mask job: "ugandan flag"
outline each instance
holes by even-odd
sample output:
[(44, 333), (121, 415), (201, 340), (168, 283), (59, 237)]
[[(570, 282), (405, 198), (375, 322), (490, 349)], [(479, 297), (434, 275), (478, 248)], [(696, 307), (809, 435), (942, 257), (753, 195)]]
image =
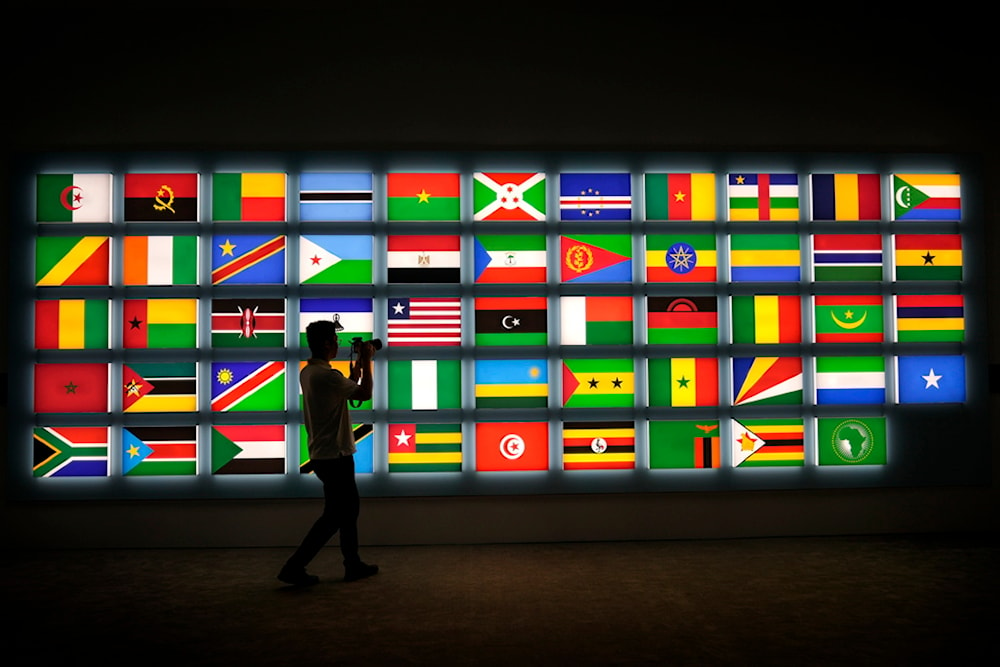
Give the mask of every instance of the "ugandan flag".
[(199, 174), (195, 173), (163, 173), (161, 174), (125, 174), (124, 187), (124, 222), (193, 222), (198, 221)]
[(473, 191), (474, 221), (544, 221), (546, 216), (546, 182), (544, 173), (520, 173), (476, 172), (473, 176)]
[(560, 278), (561, 282), (588, 283), (632, 283), (632, 236), (610, 234), (608, 235), (581, 235), (560, 237), (560, 255), (561, 261)]
[(225, 425), (211, 426), (211, 465), (213, 474), (285, 474), (285, 424), (253, 424), (251, 425)]
[(645, 209), (646, 220), (661, 221), (712, 221), (716, 219), (716, 175), (712, 173), (652, 173), (644, 175)]
[(135, 413), (158, 412), (197, 412), (197, 395), (196, 364), (180, 362), (174, 363), (141, 363), (131, 362), (127, 365), (123, 365), (122, 376), (122, 408), (124, 412)]
[(732, 467), (800, 467), (804, 465), (804, 428), (802, 419), (767, 419), (739, 420), (732, 419), (731, 424), (732, 450)]
[(475, 315), (475, 346), (533, 345), (546, 345), (548, 341), (547, 330), (547, 297), (535, 296), (527, 297), (478, 297), (474, 299)]
[(387, 216), (389, 221), (460, 221), (460, 176), (456, 173), (389, 173), (387, 177)]
[(64, 299), (60, 300), (35, 300), (35, 337), (34, 344), (36, 349), (107, 349), (109, 345), (109, 301), (102, 299)]
[(963, 277), (962, 237), (958, 234), (906, 234), (893, 236), (896, 281), (930, 280), (953, 281), (961, 281)]
[(34, 477), (106, 477), (109, 473), (109, 428), (105, 426), (51, 426), (33, 428), (32, 472)]
[(649, 461), (651, 469), (719, 468), (721, 463), (721, 440), (718, 420), (690, 421), (660, 421), (650, 420), (649, 425)]
[(648, 296), (647, 301), (647, 332), (649, 344), (718, 344), (718, 309), (716, 297), (712, 296)]
[(130, 426), (122, 429), (122, 474), (128, 476), (193, 475), (197, 474), (197, 425), (177, 425), (175, 426)]
[(40, 287), (55, 286), (110, 286), (110, 236), (79, 236), (77, 237), (36, 237), (35, 260), (35, 285)]
[(712, 283), (716, 282), (717, 266), (716, 236), (707, 234), (673, 235), (646, 235), (646, 281), (653, 283)]
[(602, 421), (600, 422), (563, 422), (563, 466), (565, 470), (604, 469), (635, 469), (635, 432), (634, 421)]
[(214, 221), (277, 221), (286, 221), (286, 175), (282, 173), (215, 173), (212, 180), (212, 215)]
[(197, 348), (197, 321), (198, 299), (125, 299), (123, 303), (123, 347), (127, 349), (170, 348)]
[(880, 342), (884, 341), (883, 306), (882, 297), (878, 295), (815, 295), (814, 300), (814, 315), (815, 341), (819, 343)]
[(922, 294), (918, 295), (895, 295), (896, 333), (896, 342), (961, 342), (965, 341), (964, 298), (962, 294)]
[(800, 297), (796, 295), (734, 295), (732, 299), (732, 343), (767, 344), (798, 343), (802, 342), (802, 314)]
[(893, 174), (893, 221), (959, 221), (961, 217), (961, 179), (959, 174)]
[(634, 407), (634, 359), (567, 359), (562, 361), (562, 403), (564, 407), (572, 408), (615, 407)]
[(680, 358), (648, 359), (649, 381), (649, 405), (654, 406), (679, 407), (710, 407), (719, 405), (719, 367), (717, 358)]
[(390, 424), (388, 435), (388, 469), (390, 473), (401, 472), (460, 472), (462, 465), (462, 424)]
[(803, 400), (803, 382), (802, 359), (798, 357), (750, 357), (732, 359), (733, 379), (733, 405), (755, 404), (760, 405), (801, 405)]

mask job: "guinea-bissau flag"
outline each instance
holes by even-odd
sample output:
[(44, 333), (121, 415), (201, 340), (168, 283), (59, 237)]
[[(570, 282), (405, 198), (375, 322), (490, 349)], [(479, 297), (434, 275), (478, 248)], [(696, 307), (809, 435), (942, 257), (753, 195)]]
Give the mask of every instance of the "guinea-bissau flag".
[[(368, 423), (352, 424), (355, 448), (354, 459), (356, 474), (371, 474), (374, 470), (374, 449), (373, 424)], [(303, 423), (299, 427), (300, 440), (299, 451), (299, 466), (309, 461), (308, 442), (308, 433)]]
[(804, 427), (802, 418), (751, 419), (731, 420), (732, 462), (733, 467), (768, 467), (789, 466), (800, 467), (804, 465)]
[(897, 281), (926, 280), (959, 281), (963, 278), (962, 238), (960, 234), (904, 234), (893, 236), (895, 268), (895, 276)]
[(285, 424), (242, 424), (240, 425), (217, 425), (211, 427), (211, 466), (213, 474), (284, 474), (286, 453), (285, 432)]
[(656, 358), (648, 360), (649, 405), (671, 407), (710, 407), (719, 405), (719, 366), (717, 357), (703, 358), (676, 357), (678, 358)]
[(647, 220), (684, 221), (712, 221), (716, 219), (716, 175), (712, 173), (648, 173), (644, 175), (645, 197), (645, 216)]
[(801, 301), (799, 295), (774, 295), (759, 294), (755, 295), (733, 295), (732, 300), (732, 342), (736, 344), (767, 344), (798, 343), (802, 342), (802, 322)]
[(649, 464), (651, 469), (719, 468), (721, 463), (721, 440), (718, 420), (684, 421), (659, 421), (651, 420), (648, 425), (649, 449)]
[(881, 220), (881, 174), (838, 173), (836, 174), (811, 174), (812, 217), (813, 221), (874, 221)]
[(733, 405), (755, 404), (760, 405), (801, 405), (803, 400), (803, 369), (801, 357), (740, 357), (732, 359)]
[(212, 178), (212, 216), (214, 221), (275, 221), (280, 222), (286, 220), (286, 175), (282, 173), (215, 173)]
[(718, 309), (716, 296), (648, 296), (647, 301), (647, 327), (649, 344), (718, 344)]
[(110, 236), (89, 236), (59, 237), (36, 237), (35, 260), (35, 285), (40, 287), (57, 286), (110, 286)]
[(632, 236), (625, 234), (606, 234), (602, 235), (560, 236), (560, 282), (589, 283), (607, 282), (618, 283), (632, 283)]
[(127, 299), (123, 301), (123, 347), (127, 349), (166, 348), (197, 348), (197, 321), (198, 299), (178, 299), (156, 298), (154, 299)]
[(285, 300), (281, 298), (249, 298), (212, 299), (211, 339), (213, 347), (283, 347), (285, 338)]
[(474, 221), (544, 221), (546, 216), (546, 182), (544, 173), (520, 173), (476, 172), (473, 176)]
[(173, 426), (130, 426), (122, 428), (122, 474), (128, 476), (189, 475), (197, 475), (197, 425), (175, 425)]
[(712, 283), (716, 282), (717, 264), (717, 249), (715, 236), (708, 234), (665, 235), (654, 234), (646, 236), (646, 281), (653, 283)]
[(959, 221), (961, 217), (961, 177), (957, 174), (893, 174), (893, 217), (893, 221)]
[(887, 461), (886, 417), (840, 417), (824, 418), (817, 418), (818, 465), (885, 465)]
[(559, 298), (560, 308), (560, 344), (565, 345), (600, 345), (633, 344), (633, 305), (631, 296), (563, 296)]
[(387, 216), (389, 221), (460, 221), (460, 175), (456, 173), (388, 173), (387, 178)]
[(392, 410), (430, 410), (457, 409), (461, 407), (461, 361), (457, 359), (424, 359), (420, 360), (388, 360), (388, 407)]
[(564, 407), (570, 408), (581, 407), (585, 408), (600, 407), (634, 407), (634, 359), (564, 359), (562, 363), (562, 402)]
[(195, 173), (177, 173), (137, 174), (125, 174), (124, 187), (124, 222), (191, 222), (198, 221), (199, 204), (198, 200), (199, 188), (199, 175)]
[(458, 423), (438, 424), (390, 424), (388, 432), (388, 469), (389, 473), (400, 472), (460, 472), (462, 467), (462, 425)]
[(476, 297), (474, 301), (475, 313), (475, 346), (498, 346), (515, 345), (519, 346), (544, 345), (548, 344), (547, 327), (547, 301), (545, 296), (522, 296), (518, 297)]
[(543, 408), (547, 406), (549, 390), (546, 360), (542, 359), (477, 359), (475, 363), (475, 403), (477, 408)]
[(813, 237), (813, 268), (814, 278), (816, 282), (837, 281), (882, 281), (883, 254), (882, 237), (878, 234), (817, 234)]
[(105, 413), (109, 411), (109, 367), (107, 363), (37, 363), (34, 367), (34, 413)]
[(880, 342), (884, 341), (883, 304), (881, 295), (815, 295), (814, 300), (814, 317), (815, 337), (816, 343)]
[(105, 426), (51, 426), (33, 428), (32, 468), (34, 477), (106, 477), (109, 473), (109, 428)]
[(157, 412), (197, 412), (197, 393), (196, 364), (192, 362), (130, 362), (122, 368), (122, 408), (124, 412), (134, 413)]
[(965, 341), (964, 298), (962, 294), (921, 294), (917, 295), (895, 295), (895, 308), (896, 342), (961, 342)]
[(635, 424), (630, 421), (593, 421), (577, 422), (563, 422), (563, 469), (568, 470), (599, 469), (635, 469)]
[(109, 345), (109, 302), (105, 299), (53, 299), (35, 301), (35, 332), (34, 345), (36, 349), (107, 349)]
[(83, 222), (110, 223), (112, 219), (112, 175), (105, 173), (93, 174), (37, 174), (36, 179), (36, 221), (40, 223), (72, 223)]
[(123, 271), (124, 285), (196, 285), (198, 281), (198, 236), (124, 236)]
[(476, 471), (545, 471), (549, 468), (548, 422), (478, 422), (475, 426)]

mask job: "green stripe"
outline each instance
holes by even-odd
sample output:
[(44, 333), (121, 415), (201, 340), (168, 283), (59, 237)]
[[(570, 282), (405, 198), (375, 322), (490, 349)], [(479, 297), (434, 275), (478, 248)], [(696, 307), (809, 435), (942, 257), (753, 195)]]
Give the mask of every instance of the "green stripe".
[(732, 296), (732, 317), (733, 343), (755, 343), (755, 304), (753, 296)]
[[(821, 305), (815, 307), (816, 319), (815, 325), (817, 333), (859, 334), (878, 333), (883, 331), (883, 306), (859, 305), (855, 306), (845, 305), (829, 306)], [(857, 314), (861, 311), (867, 311), (867, 317), (861, 325), (853, 329), (846, 329), (838, 325), (834, 319), (834, 315), (842, 321), (846, 322), (844, 311), (852, 308)]]
[(696, 250), (716, 250), (716, 244), (715, 237), (711, 235), (703, 235), (694, 234), (685, 236), (669, 235), (650, 235), (646, 237), (646, 249), (650, 251), (667, 251), (676, 243), (684, 242), (691, 246)]
[(388, 469), (390, 473), (395, 472), (461, 472), (461, 463), (444, 464), (442, 463), (420, 463), (400, 464), (389, 464)]
[(61, 202), (62, 191), (73, 184), (73, 175), (53, 174), (42, 174), (37, 176), (37, 219), (54, 222), (72, 222), (73, 212), (65, 208)]
[(576, 373), (586, 372), (593, 373), (632, 373), (634, 370), (634, 363), (632, 359), (575, 359), (573, 360), (565, 360), (567, 367), (572, 371)]
[(962, 280), (962, 266), (921, 266), (917, 267), (901, 266), (897, 266), (896, 271), (897, 280), (942, 280), (957, 281)]
[(196, 364), (184, 362), (162, 363), (158, 362), (140, 363), (134, 363), (128, 362), (125, 364), (136, 373), (144, 377), (177, 378), (194, 378), (196, 373)]
[[(455, 423), (456, 424), (416, 424), (416, 433), (461, 433), (463, 425)], [(460, 449), (460, 445), (453, 445), (459, 449)]]
[(284, 372), (279, 376), (274, 378), (258, 389), (233, 405), (229, 411), (237, 412), (258, 411), (279, 411), (284, 409), (285, 397)]
[(232, 348), (255, 347), (284, 347), (284, 337), (283, 333), (267, 333), (259, 334), (255, 337), (239, 337), (237, 333), (233, 332), (225, 333), (213, 333), (211, 337), (213, 347), (227, 347)]
[(770, 208), (775, 209), (793, 209), (798, 207), (799, 202), (797, 197), (775, 197), (770, 199)]
[(645, 186), (646, 214), (647, 218), (664, 219), (668, 219), (670, 196), (667, 190), (668, 180), (667, 174), (645, 174), (644, 182)]
[(197, 346), (196, 324), (149, 324), (147, 335), (147, 348), (192, 348)]
[(459, 220), (460, 216), (459, 197), (431, 197), (429, 202), (420, 204), (417, 198), (410, 196), (408, 197), (388, 197), (388, 215), (391, 220), (438, 221), (450, 221)]
[(759, 207), (758, 197), (730, 197), (729, 202), (729, 207), (732, 209), (755, 209)]
[(898, 331), (898, 338), (899, 342), (963, 342), (965, 339), (964, 330), (924, 330), (922, 331)]
[(799, 250), (799, 235), (785, 234), (735, 234), (730, 236), (731, 249), (736, 250)]
[(109, 315), (109, 302), (105, 300), (85, 300), (84, 305), (84, 349), (107, 349), (109, 345), (109, 331), (108, 327)]
[(82, 237), (41, 237), (36, 239), (36, 262), (35, 283), (39, 281), (84, 238)]
[(543, 408), (547, 406), (547, 397), (513, 397), (476, 397), (476, 408), (534, 408), (539, 407)]
[(710, 328), (656, 328), (648, 330), (648, 344), (718, 344), (718, 330), (715, 326)]
[(213, 174), (213, 191), (212, 214), (214, 220), (241, 220), (241, 198), (242, 174), (236, 174)]
[(626, 322), (586, 322), (586, 342), (588, 345), (595, 344), (631, 344), (633, 341), (633, 326), (631, 321)]
[(818, 357), (816, 360), (816, 368), (818, 373), (855, 372), (885, 372), (885, 361), (884, 357), (862, 356), (864, 357)]
[(130, 476), (182, 475), (196, 475), (196, 461), (147, 460), (138, 464), (125, 475)]
[(370, 284), (373, 278), (372, 260), (342, 260), (311, 277), (302, 281), (302, 284)]
[(565, 407), (633, 407), (634, 401), (634, 395), (630, 393), (628, 394), (575, 394), (568, 400)]
[(485, 235), (475, 237), (483, 247), (488, 250), (500, 251), (509, 250), (520, 250), (524, 251), (533, 250), (543, 251), (546, 250), (546, 243), (544, 235)]
[(528, 333), (477, 333), (475, 336), (475, 344), (482, 346), (516, 346), (547, 345), (547, 334), (543, 332)]
[(815, 271), (816, 281), (880, 281), (882, 278), (882, 267), (844, 267), (816, 266)]
[(801, 467), (805, 464), (803, 460), (772, 460), (756, 461), (748, 460), (738, 465), (738, 467), (744, 468), (755, 467)]
[(194, 236), (178, 236), (173, 238), (173, 265), (172, 269), (173, 285), (192, 285), (197, 284), (197, 256), (198, 238)]

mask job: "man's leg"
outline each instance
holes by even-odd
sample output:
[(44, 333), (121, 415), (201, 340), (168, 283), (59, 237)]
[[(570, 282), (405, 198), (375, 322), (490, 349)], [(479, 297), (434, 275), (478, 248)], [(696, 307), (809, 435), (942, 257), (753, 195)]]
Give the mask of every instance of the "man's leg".
[(307, 533), (299, 547), (288, 560), (278, 578), (289, 583), (307, 584), (316, 583), (318, 579), (305, 574), (305, 568), (334, 535), (341, 526), (342, 508), (341, 492), (338, 488), (340, 479), (338, 472), (338, 465), (342, 459), (314, 461), (314, 472), (323, 483), (324, 499), (323, 512)]

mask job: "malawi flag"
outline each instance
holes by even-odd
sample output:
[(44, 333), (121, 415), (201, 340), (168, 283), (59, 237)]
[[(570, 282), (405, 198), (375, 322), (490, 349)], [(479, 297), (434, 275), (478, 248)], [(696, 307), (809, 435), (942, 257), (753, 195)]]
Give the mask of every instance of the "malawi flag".
[(82, 237), (37, 237), (36, 242), (35, 265), (35, 286), (110, 286), (110, 238), (106, 236), (84, 236)]
[(389, 360), (388, 365), (388, 407), (392, 410), (432, 410), (457, 409), (461, 407), (461, 361), (457, 359), (438, 360), (432, 359), (421, 360)]
[(214, 221), (286, 221), (286, 175), (282, 173), (217, 173), (213, 175), (212, 202), (212, 216)]
[(546, 282), (546, 243), (544, 235), (479, 235), (474, 238), (474, 282), (479, 283), (525, 283), (532, 284)]
[(798, 343), (802, 342), (802, 317), (800, 296), (796, 295), (734, 295), (732, 299), (732, 342), (738, 344), (767, 344)]
[(125, 174), (124, 187), (124, 222), (193, 222), (199, 220), (199, 175), (195, 173), (170, 174)]
[(559, 301), (561, 322), (560, 341), (561, 345), (600, 345), (633, 344), (633, 308), (631, 296), (562, 296)]
[(718, 309), (716, 296), (648, 296), (647, 301), (647, 316), (648, 344), (718, 344)]
[(961, 217), (961, 183), (959, 174), (893, 174), (893, 221), (959, 221)]
[(124, 285), (196, 285), (198, 281), (198, 236), (125, 236), (123, 257)]
[(421, 284), (426, 283), (460, 283), (461, 272), (460, 235), (422, 236), (390, 235), (387, 240), (387, 279), (389, 283)]
[(211, 341), (213, 347), (283, 347), (285, 339), (285, 300), (280, 298), (251, 298), (212, 299)]
[(285, 257), (286, 237), (282, 235), (249, 235), (229, 236), (215, 235), (213, 239), (212, 270), (212, 281), (213, 285), (224, 284), (247, 284), (251, 285), (268, 284), (285, 285)]
[(813, 266), (814, 278), (816, 282), (839, 281), (882, 281), (883, 254), (882, 237), (877, 234), (817, 234), (813, 237)]
[(36, 221), (40, 223), (111, 222), (112, 198), (112, 174), (37, 174), (36, 179)]
[(707, 234), (671, 235), (646, 235), (646, 281), (657, 283), (712, 283), (716, 282), (717, 264), (716, 236)]
[(730, 174), (728, 180), (729, 216), (730, 221), (797, 221), (799, 217), (799, 187), (797, 174)]
[(243, 362), (212, 362), (211, 367), (212, 386), (211, 397), (211, 408), (213, 412), (280, 411), (285, 410), (285, 388), (286, 366), (285, 361), (263, 361)]
[(34, 348), (39, 349), (107, 349), (109, 345), (109, 302), (104, 299), (35, 300), (35, 331)]
[(692, 421), (660, 421), (650, 420), (649, 425), (649, 464), (651, 469), (719, 468), (721, 463), (721, 440), (718, 420)]
[(362, 297), (345, 297), (341, 298), (299, 298), (299, 345), (307, 350), (306, 328), (314, 321), (327, 320), (340, 324), (344, 329), (337, 334), (342, 346), (346, 348), (353, 338), (360, 337), (365, 340), (371, 339), (373, 334), (373, 299)]
[(529, 296), (527, 297), (478, 297), (474, 299), (475, 315), (475, 346), (532, 345), (546, 345), (548, 341), (547, 330), (547, 297)]
[(895, 275), (897, 281), (926, 280), (960, 281), (963, 277), (962, 256), (962, 239), (960, 234), (907, 234), (894, 236), (894, 257), (896, 266)]
[(818, 357), (815, 361), (816, 405), (839, 405), (856, 404), (879, 405), (885, 403), (886, 393), (885, 358), (881, 356), (841, 356), (836, 357)]
[(834, 418), (817, 418), (818, 465), (885, 465), (887, 461), (886, 426), (885, 417), (875, 417), (851, 418), (838, 417)]
[(561, 261), (560, 278), (561, 282), (590, 283), (632, 283), (632, 237), (628, 235), (612, 235), (579, 235), (572, 237), (560, 236), (560, 255)]
[(109, 411), (109, 368), (107, 363), (39, 363), (34, 365), (34, 413), (105, 413)]
[(634, 407), (634, 359), (565, 359), (562, 363), (562, 403), (564, 407), (572, 408), (615, 407)]
[(167, 363), (141, 363), (131, 362), (122, 368), (122, 408), (124, 412), (135, 413), (160, 412), (197, 412), (197, 393), (196, 364), (183, 362)]
[(543, 471), (549, 468), (548, 422), (480, 422), (475, 425), (476, 439), (475, 446), (477, 471)]
[(731, 281), (736, 282), (799, 282), (801, 274), (800, 237), (796, 234), (731, 234), (730, 242)]
[(547, 364), (544, 359), (491, 359), (475, 361), (475, 404), (477, 408), (543, 408), (547, 406), (549, 389), (548, 385)]
[(456, 173), (389, 173), (387, 177), (387, 215), (389, 221), (459, 221), (461, 213), (460, 204), (460, 175)]
[(895, 295), (896, 325), (896, 342), (963, 342), (965, 338), (964, 307), (964, 297), (959, 294), (922, 294), (918, 295)]
[(285, 474), (285, 424), (254, 424), (252, 425), (221, 425), (212, 427), (211, 442), (211, 466), (213, 474)]
[(816, 295), (814, 299), (815, 317), (815, 339), (817, 343), (880, 342), (884, 341), (883, 304), (881, 295)]
[(109, 473), (109, 428), (105, 426), (54, 426), (33, 428), (32, 468), (34, 477), (106, 477)]
[(716, 175), (712, 173), (650, 173), (644, 175), (646, 219), (658, 221), (712, 221), (716, 219)]
[(733, 405), (801, 405), (803, 401), (803, 380), (802, 359), (798, 357), (751, 357), (732, 359), (733, 378)]
[(373, 220), (373, 177), (371, 172), (356, 172), (354, 173), (304, 173), (300, 175), (299, 215), (302, 222), (320, 221), (369, 221)]
[(635, 427), (632, 421), (601, 421), (599, 422), (563, 422), (563, 469), (570, 470), (601, 469), (635, 469)]
[(732, 451), (732, 467), (762, 467), (791, 466), (800, 467), (804, 465), (804, 428), (802, 419), (758, 419), (738, 421), (734, 419), (731, 423)]
[(519, 173), (475, 172), (473, 178), (474, 221), (544, 221), (546, 216), (546, 182), (544, 173)]
[(198, 299), (125, 299), (123, 303), (123, 347), (127, 349), (168, 348), (197, 348), (197, 321)]
[(709, 358), (665, 358), (648, 360), (649, 380), (649, 405), (671, 407), (713, 407), (719, 405), (719, 367), (717, 357)]
[(122, 429), (122, 474), (128, 476), (179, 475), (197, 475), (197, 425), (179, 425), (177, 426), (130, 426)]
[(346, 284), (371, 284), (373, 275), (372, 236), (300, 236), (299, 266), (301, 284), (321, 284), (325, 285)]
[(460, 472), (462, 467), (462, 424), (390, 424), (388, 432), (388, 469), (389, 473), (400, 472)]
[(813, 221), (876, 221), (881, 219), (881, 175), (875, 174), (842, 173), (844, 174), (811, 174), (812, 216)]

